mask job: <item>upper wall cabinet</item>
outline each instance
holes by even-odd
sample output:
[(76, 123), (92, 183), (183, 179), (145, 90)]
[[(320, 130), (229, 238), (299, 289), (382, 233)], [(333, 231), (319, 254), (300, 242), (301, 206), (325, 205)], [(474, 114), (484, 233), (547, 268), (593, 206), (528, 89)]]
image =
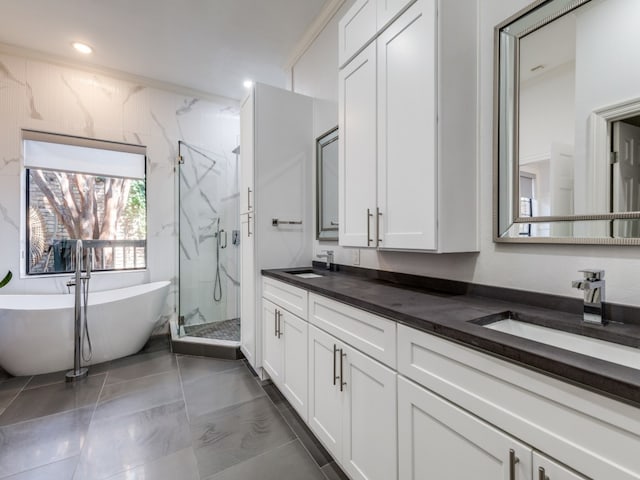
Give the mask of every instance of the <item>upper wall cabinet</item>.
[(343, 66), (370, 41), (414, 0), (357, 0), (353, 6), (339, 22), (339, 66)]
[[(476, 89), (477, 69), (476, 46), (476, 1), (448, 2), (434, 0), (418, 0), (407, 8), (385, 28), (339, 72), (339, 123), (341, 132), (339, 154), (340, 187), (339, 192), (340, 244), (346, 246), (443, 253), (477, 250), (476, 129)], [(359, 1), (345, 17), (353, 16)]]

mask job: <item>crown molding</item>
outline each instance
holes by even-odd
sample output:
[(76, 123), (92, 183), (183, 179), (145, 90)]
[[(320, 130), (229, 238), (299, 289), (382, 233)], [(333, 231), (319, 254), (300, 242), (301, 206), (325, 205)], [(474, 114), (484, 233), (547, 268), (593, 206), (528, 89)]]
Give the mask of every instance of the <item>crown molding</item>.
[(328, 0), (318, 15), (300, 39), (290, 54), (284, 67), (287, 71), (292, 69), (297, 62), (302, 57), (338, 11), (347, 0)]
[(99, 75), (103, 75), (137, 84), (186, 96), (206, 100), (226, 106), (239, 106), (239, 100), (226, 97), (180, 85), (126, 72), (120, 70), (73, 60), (60, 56), (51, 54), (37, 50), (27, 48), (3, 43), (0, 43), (0, 52), (5, 54), (43, 62), (63, 67), (72, 68)]

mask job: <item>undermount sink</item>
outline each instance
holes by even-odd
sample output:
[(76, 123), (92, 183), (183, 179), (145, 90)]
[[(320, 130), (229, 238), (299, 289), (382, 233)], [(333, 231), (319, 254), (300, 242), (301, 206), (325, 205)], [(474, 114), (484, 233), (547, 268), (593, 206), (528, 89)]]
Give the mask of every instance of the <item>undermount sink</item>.
[(607, 361), (640, 370), (640, 349), (582, 335), (546, 327), (515, 319), (509, 312), (505, 312), (501, 319), (482, 325), (486, 328), (506, 333), (573, 352), (578, 353)]
[(296, 270), (285, 272), (300, 278), (306, 279), (319, 278), (323, 277), (323, 275), (317, 273), (310, 269), (306, 270)]

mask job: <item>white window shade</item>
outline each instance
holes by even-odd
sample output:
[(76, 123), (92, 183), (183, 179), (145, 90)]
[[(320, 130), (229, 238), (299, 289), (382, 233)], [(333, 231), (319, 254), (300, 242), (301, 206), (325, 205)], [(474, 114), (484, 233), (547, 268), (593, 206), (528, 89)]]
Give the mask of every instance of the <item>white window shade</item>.
[[(112, 149), (95, 148), (84, 146), (35, 140), (24, 139), (24, 164), (26, 168), (34, 168), (91, 174), (98, 176), (121, 177), (126, 178), (145, 179), (145, 162), (144, 147), (136, 147), (141, 153), (117, 150), (112, 145)], [(87, 144), (92, 143), (88, 139)]]

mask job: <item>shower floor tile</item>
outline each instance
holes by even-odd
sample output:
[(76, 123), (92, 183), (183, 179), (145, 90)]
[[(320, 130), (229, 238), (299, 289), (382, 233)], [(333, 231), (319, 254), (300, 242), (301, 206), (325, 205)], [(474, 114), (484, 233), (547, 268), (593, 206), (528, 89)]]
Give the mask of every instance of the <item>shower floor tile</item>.
[(244, 362), (171, 354), (166, 341), (156, 341), (150, 349), (146, 347), (137, 355), (90, 368), (91, 376), (77, 384), (62, 383), (63, 372), (33, 377), (0, 376), (0, 479), (7, 480), (127, 480), (133, 478), (150, 478), (154, 480), (271, 480), (346, 480), (344, 475), (279, 392), (270, 384), (263, 385)]
[(188, 336), (194, 337), (214, 339), (234, 341), (240, 341), (240, 319), (238, 318), (231, 319), (222, 321), (190, 326), (188, 325), (184, 327), (185, 333)]

